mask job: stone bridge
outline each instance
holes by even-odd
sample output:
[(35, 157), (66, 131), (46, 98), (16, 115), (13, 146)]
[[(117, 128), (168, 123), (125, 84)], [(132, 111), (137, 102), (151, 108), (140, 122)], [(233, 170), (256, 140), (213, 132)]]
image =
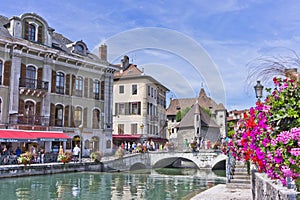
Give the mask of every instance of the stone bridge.
[(207, 169), (225, 169), (226, 164), (227, 156), (221, 153), (221, 151), (207, 150), (203, 150), (195, 153), (189, 152), (153, 152), (137, 154), (133, 154), (127, 155), (122, 158), (108, 161), (102, 160), (103, 166), (103, 171), (130, 171), (140, 169), (161, 168), (174, 166), (172, 167), (196, 167), (200, 169), (206, 168)]

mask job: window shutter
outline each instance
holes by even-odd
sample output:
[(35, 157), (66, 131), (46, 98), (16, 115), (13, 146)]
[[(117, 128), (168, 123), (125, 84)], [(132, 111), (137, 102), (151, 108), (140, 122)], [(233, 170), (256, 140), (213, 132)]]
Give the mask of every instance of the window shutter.
[(71, 108), (71, 127), (75, 127), (75, 115), (74, 117), (75, 113), (74, 110), (75, 112), (75, 108), (73, 105)]
[(22, 63), (21, 66), (21, 70), (20, 81), (19, 85), (22, 87), (25, 87), (26, 85), (26, 65)]
[(115, 113), (113, 114), (118, 115), (119, 115), (118, 107), (120, 106), (118, 106), (119, 104), (120, 103), (115, 103)]
[(41, 124), (41, 102), (37, 102), (36, 106), (35, 121), (36, 124)]
[(130, 103), (125, 103), (125, 115), (130, 115)]
[(72, 75), (72, 95), (73, 97), (76, 93), (76, 85), (75, 84), (76, 80), (76, 76), (74, 75)]
[(24, 100), (20, 99), (19, 102), (19, 114), (24, 115)]
[(105, 83), (103, 80), (101, 83), (101, 100), (104, 100), (104, 95), (105, 87)]
[(68, 127), (69, 125), (69, 110), (70, 106), (68, 104), (65, 108), (64, 119), (64, 127)]
[(42, 75), (43, 73), (43, 69), (42, 68), (38, 68), (37, 79), (37, 87), (38, 89), (42, 89), (43, 87), (42, 80), (43, 82)]
[[(89, 80), (89, 78), (85, 78), (84, 81), (84, 92), (83, 90), (84, 94), (84, 97), (88, 98), (88, 97), (89, 89), (88, 91), (89, 85), (88, 86)], [(90, 87), (92, 86), (91, 84)]]
[(26, 21), (25, 22), (24, 36), (24, 39), (28, 40), (28, 33), (29, 29), (28, 31), (29, 27), (29, 23)]
[(70, 74), (67, 74), (66, 77), (66, 95), (70, 95)]
[(56, 91), (56, 73), (53, 69), (52, 71), (52, 76), (51, 89), (51, 93), (55, 93)]
[(87, 119), (88, 109), (86, 108), (84, 108), (83, 115), (83, 127), (87, 128)]
[(89, 81), (90, 85), (89, 90), (89, 96), (90, 98), (94, 98), (95, 97), (93, 93), (93, 88), (94, 86), (93, 81), (91, 78)]
[(42, 35), (43, 37), (43, 28), (44, 27), (40, 26), (38, 28), (38, 42), (40, 43), (44, 42), (41, 40), (43, 39)]
[(10, 86), (10, 82), (11, 66), (11, 61), (6, 61), (4, 65), (4, 74), (3, 72), (4, 77), (3, 84), (6, 86)]
[(55, 124), (55, 105), (52, 103), (51, 102), (50, 109), (50, 126), (54, 126)]

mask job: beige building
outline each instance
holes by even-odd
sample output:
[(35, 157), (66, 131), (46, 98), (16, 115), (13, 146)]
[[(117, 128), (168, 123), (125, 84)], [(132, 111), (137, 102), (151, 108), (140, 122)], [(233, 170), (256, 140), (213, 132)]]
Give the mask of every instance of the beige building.
[[(58, 145), (63, 144), (65, 150), (71, 150), (75, 144), (79, 142), (81, 137), (83, 151), (101, 151), (109, 154), (112, 150), (112, 102), (113, 74), (116, 69), (107, 62), (107, 45), (102, 45), (99, 57), (91, 53), (86, 45), (82, 40), (72, 41), (50, 27), (45, 19), (35, 13), (26, 13), (19, 16), (15, 16), (8, 18), (0, 15), (0, 128), (5, 129), (18, 129), (34, 131), (39, 130), (40, 134), (52, 132), (60, 132), (72, 138), (66, 141), (59, 138), (48, 138), (46, 142), (37, 136), (38, 146), (45, 148), (47, 152), (54, 151)], [(0, 139), (4, 140), (0, 130)]]
[(129, 58), (125, 55), (120, 66), (120, 70), (114, 74), (114, 103), (113, 134), (114, 144), (118, 145), (123, 142), (141, 142), (152, 139), (153, 141), (160, 142), (165, 142), (166, 134), (166, 116), (165, 112), (166, 108), (166, 93), (168, 89), (152, 77), (147, 75), (135, 65), (129, 63)]

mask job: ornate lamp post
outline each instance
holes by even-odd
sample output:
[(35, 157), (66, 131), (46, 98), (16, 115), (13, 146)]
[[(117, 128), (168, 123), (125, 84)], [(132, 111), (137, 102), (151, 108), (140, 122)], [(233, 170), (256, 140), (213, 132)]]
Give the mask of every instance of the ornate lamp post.
[(82, 135), (83, 129), (83, 125), (81, 125), (83, 124), (79, 125), (78, 129), (80, 134), (80, 146), (79, 159), (80, 164), (82, 161), (82, 142), (83, 138)]
[(264, 86), (259, 82), (261, 81), (257, 81), (257, 83), (254, 87), (255, 92), (256, 96), (257, 99), (258, 97), (258, 102), (260, 102), (260, 98), (262, 98), (263, 94), (263, 90)]

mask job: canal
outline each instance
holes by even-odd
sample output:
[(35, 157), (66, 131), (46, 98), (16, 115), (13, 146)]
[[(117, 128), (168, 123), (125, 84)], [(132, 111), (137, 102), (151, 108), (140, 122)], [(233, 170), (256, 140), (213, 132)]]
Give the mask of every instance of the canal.
[(12, 178), (5, 178), (0, 180), (0, 189), (1, 199), (10, 200), (20, 199), (25, 200), (32, 200), (39, 199), (43, 200), (52, 199), (61, 199), (65, 200), (72, 199), (88, 199), (86, 200), (101, 199), (105, 200), (114, 199), (135, 199), (162, 200), (189, 199), (195, 194), (217, 184), (225, 183), (225, 171), (218, 171), (191, 169), (170, 169), (165, 168), (146, 171), (141, 171), (133, 173), (111, 173), (89, 172), (68, 173), (64, 174), (57, 174), (42, 176), (35, 176)]

